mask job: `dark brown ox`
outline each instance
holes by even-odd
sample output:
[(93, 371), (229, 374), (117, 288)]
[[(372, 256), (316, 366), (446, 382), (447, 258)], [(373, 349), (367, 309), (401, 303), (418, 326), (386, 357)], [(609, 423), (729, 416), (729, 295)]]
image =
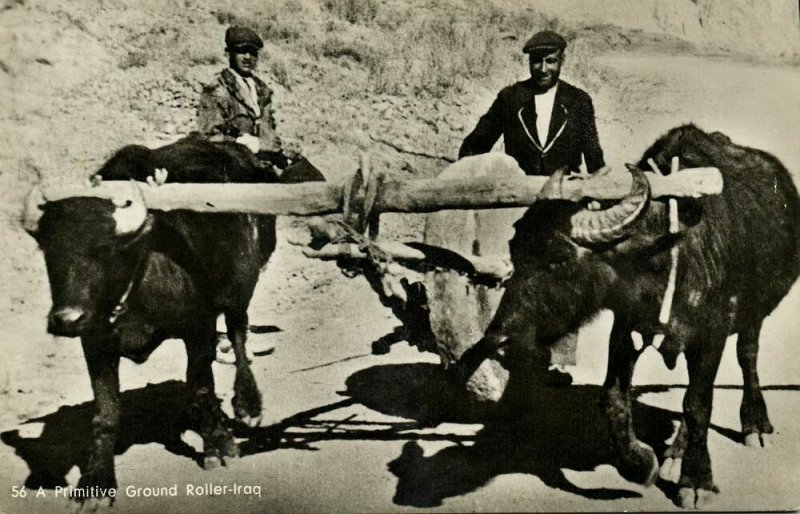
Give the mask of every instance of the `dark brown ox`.
[[(666, 456), (665, 467), (680, 466), (678, 504), (688, 508), (703, 506), (718, 490), (713, 479), (707, 439), (715, 378), (727, 336), (738, 332), (737, 354), (745, 382), (740, 414), (745, 443), (765, 447), (773, 428), (768, 418), (756, 368), (760, 331), (763, 321), (787, 293), (800, 272), (800, 199), (788, 171), (776, 158), (764, 152), (735, 145), (723, 134), (708, 134), (691, 125), (674, 129), (648, 149), (637, 166), (632, 166), (633, 189), (620, 203), (596, 210), (562, 197), (560, 183), (568, 179), (557, 172), (542, 192), (542, 198), (515, 225), (516, 233), (509, 246), (514, 270), (496, 315), (482, 339), (464, 355), (457, 368), (457, 376), (468, 376), (482, 360), (506, 346), (533, 340), (542, 345), (581, 326), (606, 307), (614, 312), (605, 389), (606, 406), (615, 465), (625, 478), (648, 484), (655, 480), (659, 464), (652, 449), (637, 439), (631, 423), (631, 375), (641, 348), (633, 344), (632, 331), (640, 332), (646, 345), (663, 336), (659, 349), (669, 367), (673, 367), (680, 352), (685, 353), (690, 381), (683, 403), (683, 425)], [(721, 196), (678, 199), (678, 230), (670, 230), (668, 202), (650, 199), (648, 184), (641, 172), (651, 158), (660, 169), (668, 171), (673, 158), (678, 156), (681, 167), (718, 167), (725, 183)], [(675, 292), (669, 318), (663, 324), (659, 319), (672, 265), (673, 248), (678, 248)]]
[[(48, 318), (48, 331), (55, 335), (81, 338), (97, 408), (88, 463), (82, 470), (79, 487), (101, 494), (115, 487), (114, 448), (120, 418), (118, 369), (121, 356), (141, 364), (167, 338), (183, 339), (187, 353), (188, 427), (202, 435), (205, 467), (212, 467), (237, 454), (237, 448), (216, 395), (211, 364), (215, 356), (216, 317), (224, 313), (236, 360), (233, 406), (236, 418), (251, 424), (261, 418), (261, 396), (245, 355), (249, 303), (260, 273), (276, 246), (275, 216), (255, 216), (240, 214), (148, 211), (137, 186), (132, 184), (126, 195), (104, 199), (87, 187), (86, 195), (47, 202), (38, 188), (29, 196), (24, 217), (25, 229), (36, 239), (44, 254), (53, 301)], [(126, 147), (101, 170), (103, 177), (150, 176), (155, 167), (169, 166), (168, 175), (196, 182), (210, 182), (223, 168), (226, 181), (252, 181), (265, 176), (261, 169), (251, 169), (247, 149), (213, 144), (194, 137), (152, 152), (140, 147)]]

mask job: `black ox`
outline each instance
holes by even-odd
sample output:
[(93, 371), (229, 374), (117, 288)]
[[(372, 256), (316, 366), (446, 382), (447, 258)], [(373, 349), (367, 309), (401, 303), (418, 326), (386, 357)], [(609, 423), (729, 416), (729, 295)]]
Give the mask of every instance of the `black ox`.
[[(223, 313), (236, 358), (234, 409), (237, 419), (250, 423), (261, 418), (261, 396), (244, 352), (248, 323), (247, 309), (261, 271), (276, 247), (275, 216), (181, 211), (147, 211), (139, 191), (133, 184), (128, 195), (112, 199), (81, 196), (46, 202), (36, 189), (30, 194), (24, 218), (25, 227), (43, 250), (51, 288), (52, 308), (48, 317), (48, 331), (59, 336), (80, 337), (98, 410), (93, 422), (93, 439), (87, 466), (82, 471), (79, 487), (102, 492), (116, 486), (113, 456), (120, 415), (118, 366), (122, 356), (141, 364), (167, 338), (183, 339), (187, 353), (188, 426), (200, 434), (204, 444), (204, 464), (208, 469), (237, 454), (237, 448), (215, 394), (212, 365), (215, 355), (216, 316)], [(262, 166), (245, 147), (232, 143), (211, 143), (191, 136), (153, 151), (141, 146), (127, 146), (115, 154), (97, 174), (105, 179), (144, 179), (158, 168), (166, 168), (170, 182), (274, 182), (278, 178), (270, 166)]]
[[(484, 337), (461, 359), (454, 376), (466, 377), (487, 355), (507, 354), (502, 348), (515, 340), (547, 342), (575, 330), (604, 308), (614, 311), (607, 375), (604, 385), (611, 447), (618, 471), (626, 478), (650, 485), (658, 474), (658, 462), (652, 449), (637, 439), (631, 421), (631, 376), (640, 350), (633, 345), (632, 330), (641, 333), (646, 347), (657, 333), (665, 336), (659, 350), (671, 369), (680, 353), (685, 353), (690, 381), (683, 403), (683, 425), (666, 455), (665, 465), (681, 462), (677, 503), (687, 508), (701, 506), (716, 494), (707, 442), (714, 382), (727, 336), (738, 332), (737, 355), (745, 383), (740, 416), (746, 444), (760, 446), (772, 431), (756, 368), (761, 323), (786, 295), (800, 272), (800, 199), (788, 171), (775, 157), (765, 152), (736, 145), (721, 133), (707, 134), (691, 124), (673, 129), (649, 148), (636, 166), (631, 166), (634, 187), (626, 198), (600, 211), (562, 198), (558, 186), (564, 175), (556, 172), (542, 192), (542, 198), (515, 225), (516, 233), (509, 245), (515, 270), (497, 312)], [(661, 170), (669, 170), (672, 157), (678, 156), (681, 167), (718, 167), (723, 175), (724, 189), (720, 196), (678, 199), (679, 231), (671, 233), (667, 201), (652, 200), (648, 183), (641, 171), (652, 158)], [(675, 294), (669, 321), (661, 325), (659, 314), (667, 286), (673, 247), (679, 248)]]

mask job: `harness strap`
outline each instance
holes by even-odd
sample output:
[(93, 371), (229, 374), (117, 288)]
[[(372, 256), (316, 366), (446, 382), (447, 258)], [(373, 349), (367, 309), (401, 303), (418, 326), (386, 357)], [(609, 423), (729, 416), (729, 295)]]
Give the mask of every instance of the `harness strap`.
[(120, 316), (127, 311), (127, 300), (132, 290), (137, 278), (138, 273), (134, 273), (125, 290), (115, 306), (112, 310), (108, 320), (109, 324), (114, 324)]
[[(678, 258), (679, 260), (679, 250), (678, 246), (673, 246), (670, 253), (671, 263), (670, 271), (666, 288), (659, 315), (659, 322), (663, 325), (667, 324), (670, 318), (671, 311), (676, 285)], [(669, 222), (669, 233), (674, 234), (679, 232), (678, 205), (676, 198), (670, 198), (668, 202)], [(670, 168), (672, 174), (679, 172), (679, 157), (675, 156), (671, 159)], [(650, 158), (647, 161), (654, 172), (664, 175), (658, 167), (654, 159)]]
[[(122, 314), (126, 312), (128, 308), (127, 301), (135, 285), (139, 282), (143, 275), (144, 264), (149, 254), (145, 253), (137, 262), (135, 269), (123, 293), (112, 310), (108, 318), (109, 324), (114, 324)], [(134, 236), (127, 244), (129, 245), (135, 242), (152, 227), (153, 221), (152, 215), (148, 214), (145, 221)]]

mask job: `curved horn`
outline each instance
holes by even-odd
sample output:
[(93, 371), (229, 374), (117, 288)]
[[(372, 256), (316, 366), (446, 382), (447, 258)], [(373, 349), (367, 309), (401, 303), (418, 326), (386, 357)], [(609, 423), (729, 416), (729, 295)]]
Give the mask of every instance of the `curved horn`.
[(617, 204), (605, 210), (595, 211), (584, 209), (573, 215), (571, 219), (572, 225), (570, 237), (581, 245), (611, 242), (624, 236), (627, 228), (634, 222), (643, 211), (650, 198), (650, 190), (649, 183), (643, 172), (637, 168), (629, 168), (632, 174), (632, 182), (631, 191)]
[(29, 234), (34, 235), (38, 232), (38, 224), (43, 212), (42, 208), (46, 202), (46, 199), (41, 188), (36, 185), (29, 193), (26, 198), (22, 221), (23, 227)]
[(116, 207), (113, 216), (116, 223), (115, 231), (118, 236), (127, 235), (137, 232), (144, 224), (147, 217), (147, 208), (141, 191), (133, 180), (131, 182), (128, 194), (114, 198), (112, 201)]

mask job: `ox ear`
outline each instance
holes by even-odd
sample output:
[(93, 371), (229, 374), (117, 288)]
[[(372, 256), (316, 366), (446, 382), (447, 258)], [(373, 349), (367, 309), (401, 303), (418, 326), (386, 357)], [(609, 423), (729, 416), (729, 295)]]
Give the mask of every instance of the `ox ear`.
[(25, 204), (22, 221), (23, 227), (30, 235), (35, 237), (38, 232), (38, 224), (43, 212), (43, 207), (47, 201), (41, 188), (36, 185), (29, 193), (26, 199)]
[(147, 219), (147, 208), (141, 191), (134, 181), (130, 181), (130, 190), (125, 194), (115, 197), (112, 201), (116, 207), (113, 216), (115, 223), (115, 233), (119, 236), (125, 236), (133, 234), (140, 230), (144, 226)]

